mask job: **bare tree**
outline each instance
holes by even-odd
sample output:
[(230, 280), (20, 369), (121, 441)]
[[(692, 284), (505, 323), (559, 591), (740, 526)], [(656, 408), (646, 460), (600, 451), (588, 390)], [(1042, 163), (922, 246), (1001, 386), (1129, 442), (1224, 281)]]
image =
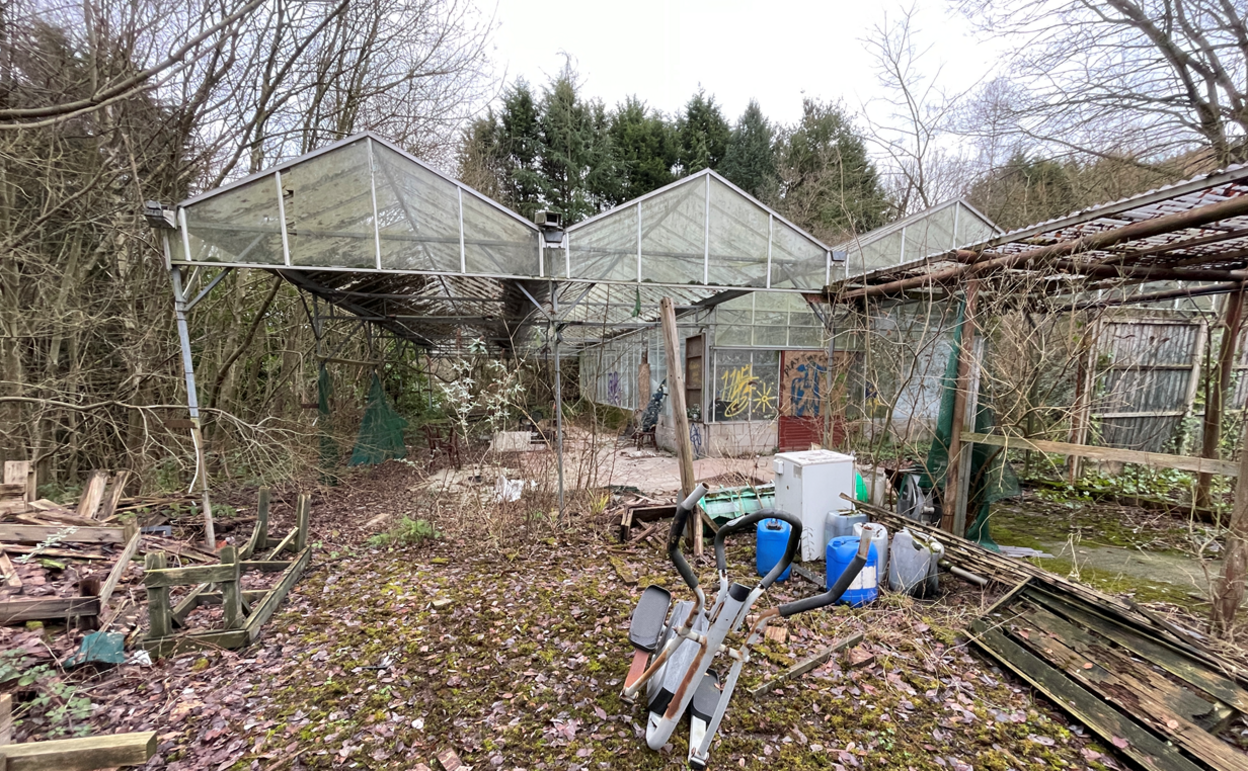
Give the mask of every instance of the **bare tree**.
[(907, 215), (955, 197), (965, 188), (968, 164), (961, 156), (952, 123), (956, 109), (967, 92), (948, 94), (941, 85), (942, 65), (930, 66), (931, 50), (920, 43), (921, 31), (918, 27), (916, 6), (902, 7), (891, 20), (887, 14), (863, 41), (873, 58), (877, 80), (882, 88), (882, 95), (872, 100), (863, 111), (867, 116), (870, 139), (888, 159), (883, 168), (886, 182), (901, 214)]
[(1008, 100), (998, 101), (998, 108), (1008, 111), (1013, 131), (1020, 136), (1085, 153), (1127, 155), (1149, 161), (1201, 150), (1206, 165), (1222, 166), (1248, 159), (1248, 21), (1248, 5), (1242, 0), (961, 0), (960, 7), (986, 34), (1006, 36), (1013, 45), (1007, 75), (1014, 85)]

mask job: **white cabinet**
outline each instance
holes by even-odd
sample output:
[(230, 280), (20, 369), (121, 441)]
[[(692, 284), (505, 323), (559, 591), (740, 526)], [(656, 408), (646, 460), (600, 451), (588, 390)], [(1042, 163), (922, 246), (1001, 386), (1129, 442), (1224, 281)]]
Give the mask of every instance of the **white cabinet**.
[(825, 550), (824, 526), (828, 512), (854, 511), (854, 504), (841, 497), (842, 492), (853, 498), (855, 490), (855, 469), (853, 456), (826, 450), (778, 453), (773, 457), (776, 491), (775, 508), (800, 517), (803, 526), (800, 555), (800, 561), (823, 559)]

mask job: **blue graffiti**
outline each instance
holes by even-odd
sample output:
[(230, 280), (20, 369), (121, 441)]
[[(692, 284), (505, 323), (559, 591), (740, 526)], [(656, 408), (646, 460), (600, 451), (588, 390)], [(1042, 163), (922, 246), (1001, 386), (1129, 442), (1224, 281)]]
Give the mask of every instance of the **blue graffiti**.
[(813, 362), (797, 364), (795, 376), (791, 379), (790, 390), (790, 402), (794, 416), (816, 416), (820, 415), (821, 385), (828, 371), (826, 366)]
[(703, 457), (703, 437), (700, 424), (694, 423), (690, 423), (690, 440), (695, 457)]

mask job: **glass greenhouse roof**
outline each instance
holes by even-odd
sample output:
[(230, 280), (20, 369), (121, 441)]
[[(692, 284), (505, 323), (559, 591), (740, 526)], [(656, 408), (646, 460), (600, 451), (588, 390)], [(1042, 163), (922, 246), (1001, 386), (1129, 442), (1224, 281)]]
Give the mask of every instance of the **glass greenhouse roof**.
[(757, 303), (743, 296), (751, 292), (790, 294), (782, 307), (802, 302), (800, 292), (821, 292), (830, 280), (889, 266), (996, 234), (996, 229), (963, 201), (939, 207), (837, 247), (849, 253), (849, 263), (833, 261), (834, 251), (708, 169), (568, 228), (560, 249), (547, 246), (538, 227), (507, 208), (425, 164), (384, 139), (365, 132), (178, 204), (176, 233), (170, 233), (168, 257), (172, 266), (267, 269), (346, 311), (432, 349), (458, 346), (475, 335), (499, 349), (524, 349), (544, 344), (536, 328), (554, 320), (564, 342), (579, 348), (658, 322), (659, 299), (671, 296), (679, 312), (701, 311), (732, 300), (758, 318)]

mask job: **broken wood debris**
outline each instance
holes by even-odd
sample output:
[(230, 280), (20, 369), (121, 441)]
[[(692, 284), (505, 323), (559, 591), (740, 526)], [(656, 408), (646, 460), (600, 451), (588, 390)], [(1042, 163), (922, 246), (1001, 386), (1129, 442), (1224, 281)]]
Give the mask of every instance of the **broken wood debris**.
[(1147, 620), (1080, 597), (1062, 587), (1028, 577), (970, 625), (973, 643), (1040, 691), (1142, 767), (1156, 771), (1205, 768), (1227, 771), (1243, 769), (1248, 758), (1214, 735), (1235, 713), (1248, 713), (1248, 692), (1228, 671), (1207, 660), (1209, 654), (1171, 640)]

